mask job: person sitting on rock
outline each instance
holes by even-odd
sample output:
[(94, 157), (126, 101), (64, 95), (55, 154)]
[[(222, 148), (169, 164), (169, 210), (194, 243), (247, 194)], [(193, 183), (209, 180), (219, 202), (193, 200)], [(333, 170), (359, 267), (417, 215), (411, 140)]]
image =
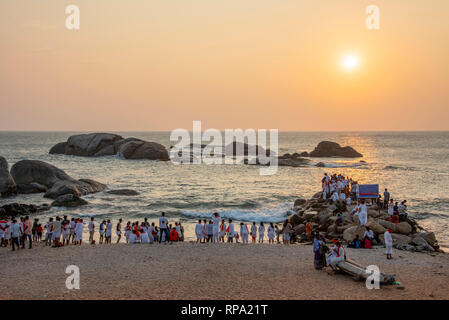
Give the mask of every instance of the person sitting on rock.
[(333, 242), (334, 242), (334, 246), (331, 251), (326, 260), (327, 264), (327, 265), (331, 267), (334, 272), (338, 263), (338, 262), (346, 260), (345, 259), (345, 254), (344, 249), (341, 243), (338, 239), (334, 239)]

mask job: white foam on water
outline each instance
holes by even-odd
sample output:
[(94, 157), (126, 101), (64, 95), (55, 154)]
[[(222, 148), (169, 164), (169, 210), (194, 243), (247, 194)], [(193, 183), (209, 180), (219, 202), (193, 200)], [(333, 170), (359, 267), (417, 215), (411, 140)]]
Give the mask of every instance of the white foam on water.
[[(291, 210), (293, 207), (291, 203), (283, 203), (271, 208), (263, 208), (255, 210), (229, 210), (219, 211), (220, 217), (239, 221), (260, 222), (282, 222), (287, 218), (288, 214), (292, 214)], [(214, 212), (218, 211), (187, 211), (181, 210), (180, 212), (184, 215), (193, 218), (212, 218)]]

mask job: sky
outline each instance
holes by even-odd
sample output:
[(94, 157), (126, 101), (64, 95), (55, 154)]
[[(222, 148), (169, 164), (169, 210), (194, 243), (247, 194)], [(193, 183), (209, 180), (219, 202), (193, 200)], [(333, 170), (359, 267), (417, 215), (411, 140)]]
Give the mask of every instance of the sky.
[[(0, 130), (67, 131), (168, 131), (178, 128), (192, 129), (192, 120), (201, 120), (204, 128), (255, 128), (294, 131), (449, 130), (449, 1), (442, 0), (136, 0), (0, 0)], [(65, 7), (71, 3), (80, 7), (80, 30), (67, 30)], [(380, 7), (380, 30), (368, 30), (365, 25), (366, 9), (370, 4)], [(343, 61), (349, 57), (353, 68), (344, 67)]]

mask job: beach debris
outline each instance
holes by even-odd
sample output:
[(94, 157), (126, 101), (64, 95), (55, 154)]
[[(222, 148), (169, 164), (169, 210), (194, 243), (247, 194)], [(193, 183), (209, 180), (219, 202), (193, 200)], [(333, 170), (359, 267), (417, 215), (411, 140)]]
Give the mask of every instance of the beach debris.
[[(347, 259), (336, 264), (338, 270), (339, 270), (352, 276), (356, 280), (360, 280), (367, 279), (371, 274), (366, 272), (367, 268), (363, 266), (352, 260)], [(379, 282), (382, 285), (391, 285), (395, 283), (395, 274), (388, 274), (381, 272)]]

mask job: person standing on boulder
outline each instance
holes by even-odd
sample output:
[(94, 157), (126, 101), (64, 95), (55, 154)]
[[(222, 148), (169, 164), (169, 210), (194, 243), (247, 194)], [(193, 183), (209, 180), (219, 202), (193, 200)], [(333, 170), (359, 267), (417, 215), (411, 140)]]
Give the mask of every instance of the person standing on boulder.
[(390, 200), (390, 193), (389, 193), (387, 188), (385, 188), (385, 190), (383, 194), (384, 198), (383, 200), (384, 209), (388, 209), (388, 205)]
[(168, 219), (165, 216), (165, 212), (162, 212), (161, 215), (160, 219), (159, 217), (159, 222), (160, 234), (159, 243), (161, 243), (163, 232), (165, 235), (165, 239), (169, 244), (170, 242), (169, 232), (167, 227), (168, 223)]

